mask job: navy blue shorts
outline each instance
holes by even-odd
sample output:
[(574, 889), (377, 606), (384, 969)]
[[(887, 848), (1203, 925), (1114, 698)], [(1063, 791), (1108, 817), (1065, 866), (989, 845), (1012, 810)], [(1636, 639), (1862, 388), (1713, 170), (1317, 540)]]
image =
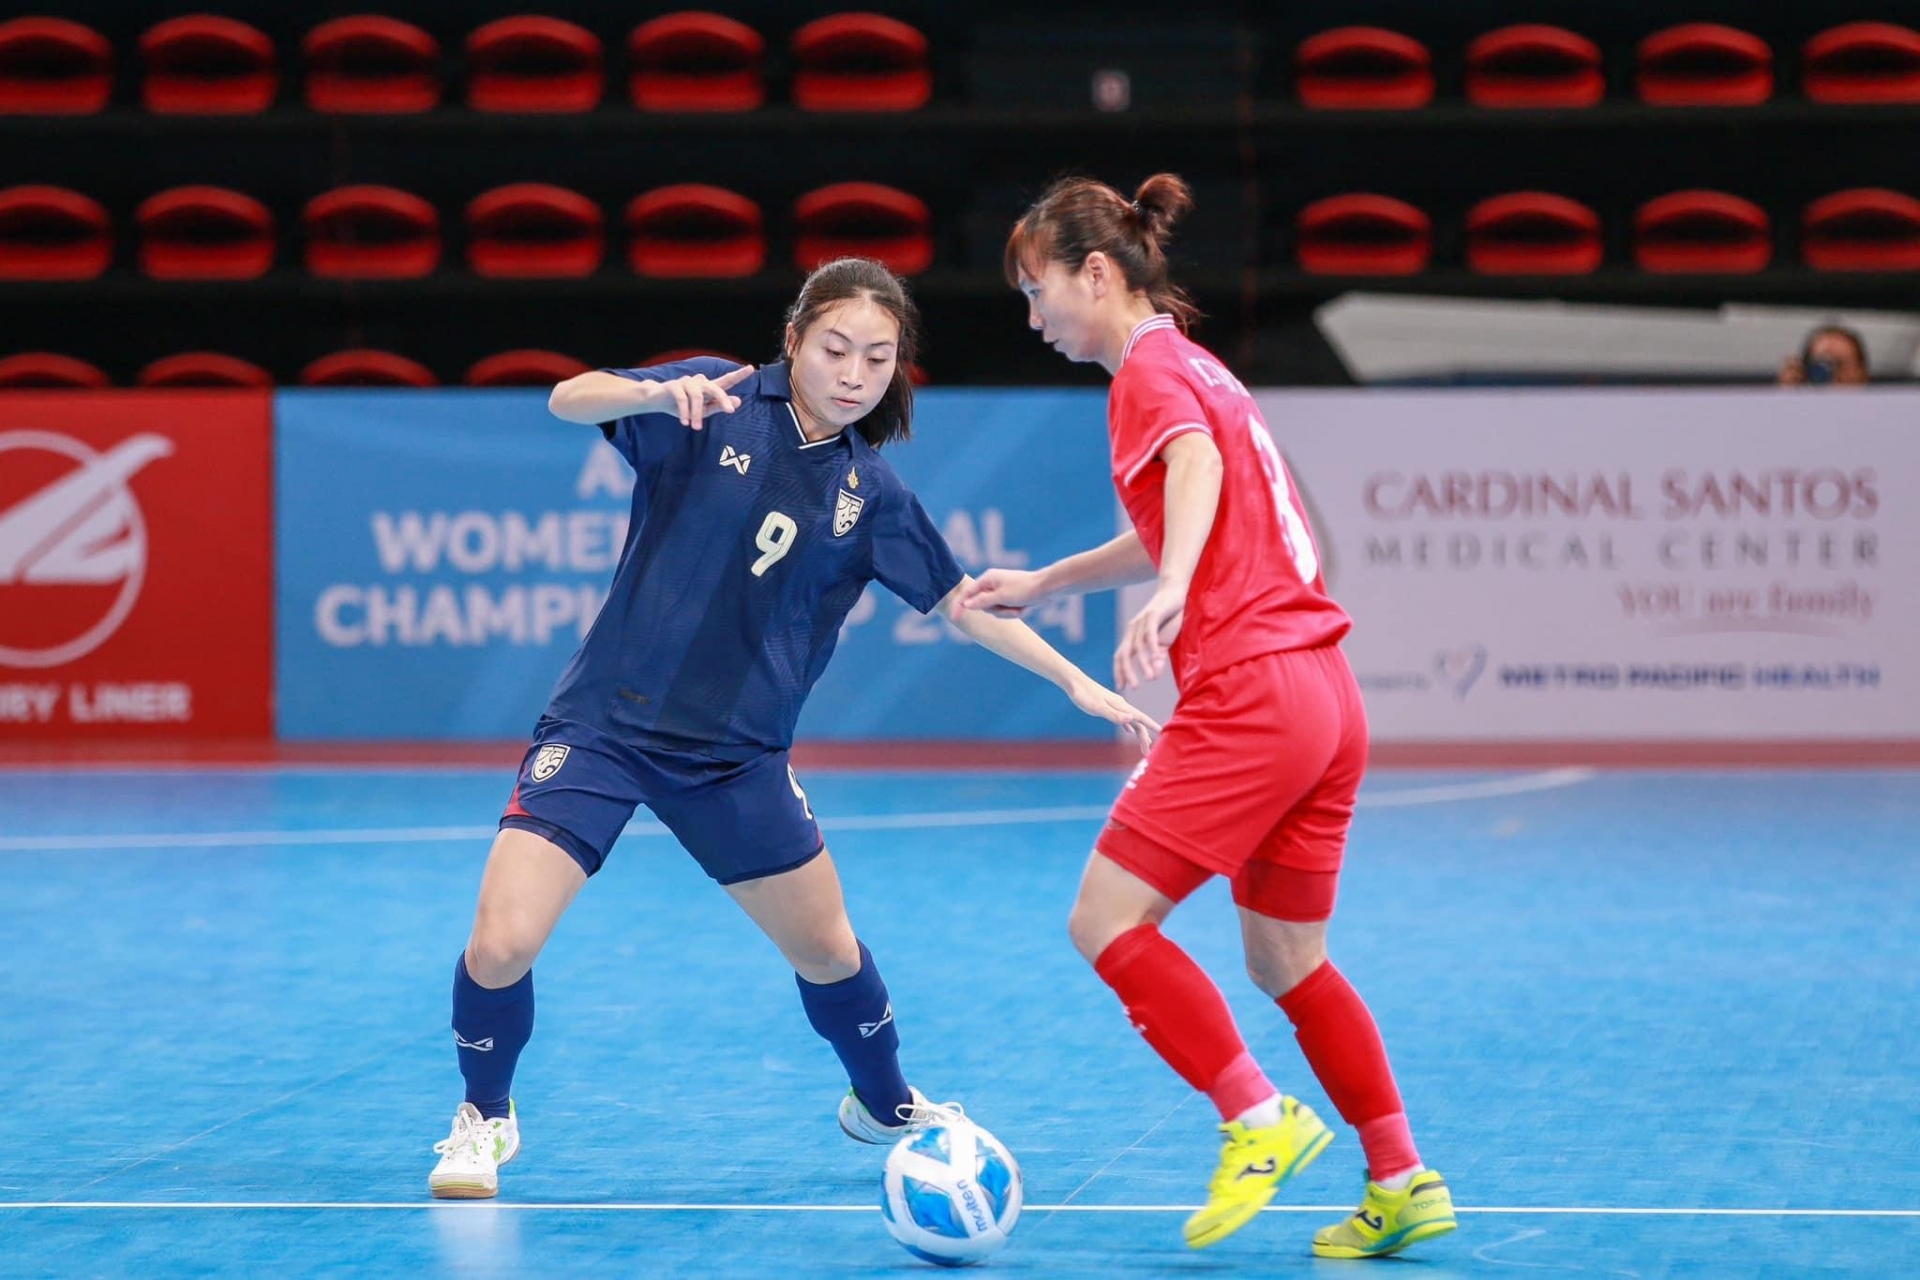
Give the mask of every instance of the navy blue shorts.
[(709, 877), (724, 885), (766, 877), (797, 868), (821, 853), (824, 841), (784, 750), (770, 751), (744, 762), (726, 761), (692, 751), (635, 748), (581, 723), (542, 717), (499, 826), (526, 830), (548, 839), (572, 856), (589, 877), (597, 872), (638, 805), (645, 804), (695, 858)]

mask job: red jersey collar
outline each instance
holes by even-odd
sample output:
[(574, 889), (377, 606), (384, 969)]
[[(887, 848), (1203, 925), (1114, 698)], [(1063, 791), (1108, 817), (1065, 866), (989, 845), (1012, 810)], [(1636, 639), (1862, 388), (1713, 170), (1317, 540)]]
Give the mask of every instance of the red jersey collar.
[(1158, 330), (1176, 328), (1173, 316), (1163, 313), (1158, 313), (1140, 322), (1132, 331), (1123, 349), (1120, 362), (1122, 366), (1140, 340), (1147, 334)]

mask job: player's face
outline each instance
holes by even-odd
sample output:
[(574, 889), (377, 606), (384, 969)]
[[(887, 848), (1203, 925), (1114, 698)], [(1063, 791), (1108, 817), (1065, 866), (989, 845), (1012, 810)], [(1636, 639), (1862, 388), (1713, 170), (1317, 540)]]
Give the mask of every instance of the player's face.
[(892, 315), (866, 298), (846, 301), (821, 313), (805, 333), (790, 337), (791, 379), (800, 403), (814, 419), (841, 429), (863, 419), (880, 401), (893, 379), (897, 360), (899, 325)]
[(1029, 327), (1039, 332), (1045, 342), (1071, 361), (1082, 362), (1094, 360), (1097, 354), (1094, 333), (1095, 301), (1087, 272), (1075, 272), (1059, 262), (1049, 260), (1038, 278), (1023, 271), (1019, 287), (1029, 302)]

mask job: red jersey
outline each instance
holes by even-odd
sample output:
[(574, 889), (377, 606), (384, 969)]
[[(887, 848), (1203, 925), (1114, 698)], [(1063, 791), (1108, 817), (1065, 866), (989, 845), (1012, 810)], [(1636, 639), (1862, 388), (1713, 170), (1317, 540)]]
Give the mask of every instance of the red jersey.
[(1223, 471), (1218, 509), (1189, 590), (1182, 629), (1170, 652), (1176, 684), (1186, 689), (1199, 677), (1266, 653), (1318, 647), (1337, 642), (1350, 629), (1351, 619), (1325, 590), (1318, 553), (1302, 504), (1253, 398), (1213, 355), (1181, 334), (1171, 317), (1160, 313), (1142, 322), (1130, 336), (1109, 394), (1109, 420), (1113, 478), (1120, 497), (1153, 563), (1160, 564), (1164, 532), (1165, 465), (1157, 455), (1172, 438), (1192, 430), (1209, 434), (1222, 457)]

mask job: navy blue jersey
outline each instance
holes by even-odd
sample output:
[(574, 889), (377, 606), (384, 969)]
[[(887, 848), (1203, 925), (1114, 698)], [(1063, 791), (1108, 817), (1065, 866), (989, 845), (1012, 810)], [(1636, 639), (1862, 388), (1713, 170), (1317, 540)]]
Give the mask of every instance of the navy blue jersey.
[[(730, 759), (788, 747), (804, 701), (834, 651), (843, 620), (870, 581), (878, 580), (916, 610), (927, 613), (962, 580), (963, 572), (919, 501), (856, 430), (808, 444), (793, 410), (788, 368), (776, 362), (732, 388), (742, 407), (730, 414), (710, 413), (697, 433), (671, 412), (628, 416), (601, 428), (638, 473), (629, 531), (608, 600), (555, 688), (547, 714), (592, 725), (626, 741), (668, 747), (693, 743)], [(696, 373), (716, 378), (739, 367), (717, 358), (699, 358), (648, 369), (608, 371), (641, 381), (661, 381)]]

